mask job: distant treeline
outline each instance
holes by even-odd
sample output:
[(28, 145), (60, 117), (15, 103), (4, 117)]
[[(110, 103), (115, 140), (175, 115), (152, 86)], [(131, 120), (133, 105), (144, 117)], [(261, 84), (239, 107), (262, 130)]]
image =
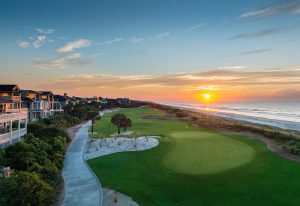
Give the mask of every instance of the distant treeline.
[(264, 136), (264, 137), (276, 140), (284, 149), (293, 154), (300, 155), (300, 136), (299, 132), (287, 130), (282, 129), (270, 126), (241, 121), (224, 118), (211, 115), (205, 112), (201, 113), (173, 107), (154, 103), (149, 103), (151, 107), (166, 111), (169, 115), (188, 122), (189, 124), (216, 130), (241, 132), (242, 131), (249, 132)]

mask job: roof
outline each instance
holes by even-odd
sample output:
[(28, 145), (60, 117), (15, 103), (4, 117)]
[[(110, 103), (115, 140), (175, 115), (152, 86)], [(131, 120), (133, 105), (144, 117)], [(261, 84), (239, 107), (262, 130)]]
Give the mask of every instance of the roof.
[(54, 94), (50, 91), (40, 91), (41, 94), (47, 95), (51, 94), (49, 95), (53, 95)]
[(15, 85), (0, 85), (0, 92), (9, 92), (20, 91), (20, 87), (19, 89), (18, 85), (14, 84)]
[(58, 95), (54, 95), (54, 99), (58, 101), (64, 101), (68, 100), (68, 98), (64, 96)]
[(25, 102), (33, 102), (34, 100), (30, 98), (26, 97), (21, 97), (22, 101)]
[(41, 93), (39, 91), (29, 90), (21, 90), (22, 93)]

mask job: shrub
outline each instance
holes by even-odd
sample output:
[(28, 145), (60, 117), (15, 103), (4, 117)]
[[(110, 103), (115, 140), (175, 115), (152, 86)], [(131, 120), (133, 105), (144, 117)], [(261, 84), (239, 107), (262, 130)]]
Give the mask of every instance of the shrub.
[(56, 137), (58, 136), (67, 138), (67, 141), (69, 141), (69, 137), (67, 132), (63, 128), (52, 126), (42, 126), (40, 129), (36, 130), (29, 130), (28, 132), (32, 133), (34, 136), (42, 138), (51, 138)]
[(184, 112), (177, 112), (176, 115), (177, 117), (182, 118), (189, 116), (189, 115)]
[(42, 180), (39, 175), (35, 173), (23, 172), (15, 172), (12, 176), (0, 180), (0, 205), (5, 206), (28, 206), (32, 205), (37, 206), (42, 206), (51, 204), (52, 200), (52, 196), (48, 194), (53, 194), (54, 189)]
[(300, 155), (300, 141), (295, 140), (291, 140), (283, 144), (283, 148), (289, 152), (293, 154)]

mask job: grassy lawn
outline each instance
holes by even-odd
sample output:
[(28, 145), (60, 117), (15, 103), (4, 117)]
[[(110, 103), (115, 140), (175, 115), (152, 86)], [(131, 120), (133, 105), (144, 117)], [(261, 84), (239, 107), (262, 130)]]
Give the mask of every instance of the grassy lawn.
[(210, 132), (198, 132), (181, 132), (171, 133), (170, 136), (174, 141), (174, 145), (170, 151), (164, 156), (163, 161), (166, 167), (175, 171), (186, 174), (191, 174), (195, 175), (200, 174), (209, 174), (218, 173), (245, 164), (253, 159), (255, 155), (255, 150), (247, 144), (230, 138), (226, 138), (221, 134)]
[[(134, 109), (123, 109), (119, 111), (108, 113), (103, 116), (101, 121), (96, 121), (94, 127), (94, 131), (98, 133), (93, 135), (93, 138), (96, 138), (107, 137), (117, 132), (116, 126), (113, 125), (110, 120), (113, 115), (117, 113), (123, 113), (131, 119), (133, 120), (133, 127), (128, 129), (129, 130), (134, 130), (135, 134), (131, 135), (132, 137), (145, 135), (149, 134), (149, 127), (153, 121), (151, 119), (150, 121), (143, 118), (145, 116), (150, 115), (154, 115), (159, 116), (164, 114), (160, 111), (147, 108), (138, 108)], [(157, 133), (160, 130), (156, 130)], [(154, 133), (151, 134), (155, 135)]]
[[(132, 130), (136, 131), (135, 135), (161, 135), (160, 145), (153, 149), (144, 151), (119, 153), (93, 159), (88, 162), (99, 178), (103, 187), (112, 188), (130, 196), (142, 206), (196, 206), (203, 205), (240, 206), (257, 205), (266, 206), (299, 205), (300, 201), (300, 165), (283, 159), (272, 153), (261, 143), (255, 140), (236, 135), (228, 135), (193, 127), (188, 127), (184, 122), (164, 120), (151, 120), (142, 118), (147, 115), (164, 115), (161, 111), (144, 108), (137, 109), (125, 109), (121, 111), (133, 120)], [(102, 120), (96, 124), (96, 129), (99, 133), (96, 137), (113, 134), (117, 130), (110, 123), (110, 117), (112, 113), (104, 116)]]

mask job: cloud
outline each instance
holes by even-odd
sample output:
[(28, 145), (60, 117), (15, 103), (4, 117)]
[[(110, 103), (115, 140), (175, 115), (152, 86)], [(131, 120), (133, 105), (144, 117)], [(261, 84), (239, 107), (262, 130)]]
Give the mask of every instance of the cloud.
[(213, 85), (222, 87), (229, 86), (262, 86), (260, 85), (269, 86), (283, 86), (281, 85), (289, 86), (293, 85), (300, 86), (300, 69), (283, 69), (281, 70), (264, 70), (248, 72), (250, 71), (222, 70), (214, 70), (205, 72), (191, 73), (175, 74), (153, 75), (112, 75), (104, 74), (82, 75), (74, 75), (63, 77), (47, 84), (50, 88), (71, 88), (82, 87), (89, 88), (106, 86), (112, 88), (120, 89), (130, 87), (141, 87), (144, 85), (154, 85), (164, 87), (174, 87), (176, 90), (181, 87), (194, 86), (196, 87), (203, 86), (201, 87)]
[(108, 45), (113, 44), (119, 42), (123, 40), (123, 38), (116, 38), (109, 40), (100, 42), (96, 42), (95, 45)]
[(145, 39), (141, 37), (132, 37), (130, 41), (132, 43), (138, 43), (143, 41)]
[(38, 33), (45, 34), (50, 34), (56, 31), (54, 30), (56, 29), (47, 29), (35, 28), (35, 29)]
[(42, 35), (43, 36), (30, 37), (29, 40), (23, 41), (18, 42), (19, 47), (26, 49), (29, 48), (39, 48), (44, 44), (46, 40), (46, 36)]
[(262, 49), (252, 50), (244, 52), (239, 53), (239, 55), (252, 55), (262, 53), (273, 50), (272, 48), (265, 48), (267, 49)]
[[(299, 95), (297, 92), (293, 93), (294, 90), (299, 91), (300, 85), (300, 68), (284, 68), (282, 69), (276, 69), (248, 71), (242, 70), (215, 70), (203, 72), (154, 75), (124, 75), (92, 74), (68, 75), (45, 82), (40, 87), (62, 92), (65, 91), (75, 92), (79, 95), (85, 96), (94, 94), (100, 91), (102, 96), (116, 97), (122, 95), (126, 92), (126, 96), (134, 98), (154, 100), (157, 99), (175, 99), (183, 101), (198, 100), (196, 99), (191, 99), (204, 90), (210, 90), (215, 92), (220, 99), (228, 101), (243, 100), (261, 101), (273, 97), (274, 100), (282, 100), (282, 96), (277, 93), (284, 88), (289, 89), (289, 94), (285, 100), (293, 100), (292, 94)], [(286, 91), (283, 91), (279, 94), (282, 94)]]
[(73, 53), (75, 54), (71, 54), (60, 57), (49, 61), (42, 59), (38, 59), (33, 62), (33, 64), (34, 66), (44, 70), (51, 69), (63, 69), (67, 67), (69, 65), (82, 65), (88, 63), (85, 59), (80, 59), (81, 57), (82, 56), (78, 53)]
[(161, 39), (166, 37), (170, 35), (172, 33), (168, 32), (166, 32), (158, 34), (153, 37), (150, 37), (150, 39)]
[(197, 30), (201, 28), (206, 24), (202, 23), (200, 24), (199, 24), (192, 26), (187, 29), (189, 31), (193, 31)]
[(222, 67), (218, 67), (218, 69), (223, 70), (229, 70), (234, 69), (232, 70), (239, 69), (244, 69), (248, 67), (246, 66), (220, 66)]
[(20, 47), (24, 49), (29, 48), (31, 47), (31, 43), (30, 43), (27, 41), (21, 41), (20, 43), (19, 41), (19, 45), (18, 43), (19, 47)]
[(287, 88), (289, 89), (283, 89), (276, 91), (271, 95), (270, 96), (269, 98), (274, 99), (281, 99), (282, 101), (286, 101), (287, 99), (291, 99), (300, 101), (300, 90), (298, 89), (291, 89)]
[(270, 16), (285, 14), (299, 14), (300, 12), (300, 1), (298, 0), (286, 0), (282, 2), (284, 3), (276, 4), (272, 5), (272, 6), (261, 9), (256, 10), (247, 12), (242, 14), (240, 17), (243, 18), (256, 18)]
[(104, 54), (100, 52), (95, 54), (90, 55), (90, 57), (95, 58), (93, 57), (98, 57), (103, 55)]
[(279, 27), (275, 28), (272, 28), (261, 30), (257, 32), (251, 33), (244, 33), (236, 35), (228, 39), (231, 40), (248, 39), (263, 37), (273, 35), (279, 34), (284, 32), (288, 30), (287, 28)]
[(57, 49), (56, 51), (60, 53), (65, 52), (69, 52), (74, 50), (77, 49), (84, 47), (87, 47), (91, 45), (91, 41), (87, 39), (81, 39), (74, 41), (70, 42), (67, 44)]

